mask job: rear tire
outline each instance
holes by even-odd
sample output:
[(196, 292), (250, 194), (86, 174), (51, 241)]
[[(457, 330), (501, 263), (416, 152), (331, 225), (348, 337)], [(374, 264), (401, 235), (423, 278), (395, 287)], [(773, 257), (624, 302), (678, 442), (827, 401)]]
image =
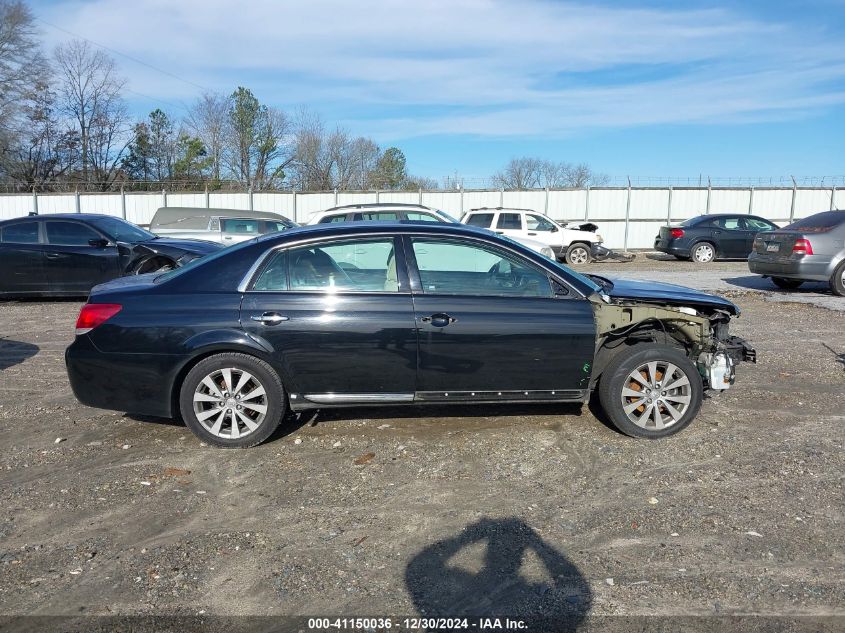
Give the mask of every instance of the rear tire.
[(621, 352), (613, 359), (601, 376), (598, 390), (601, 405), (608, 417), (617, 429), (627, 435), (640, 438), (657, 439), (677, 433), (690, 424), (699, 412), (703, 396), (703, 382), (695, 366), (685, 354), (676, 348), (660, 345), (638, 345)]
[(691, 261), (700, 264), (706, 264), (715, 261), (716, 257), (716, 248), (711, 242), (698, 242), (691, 247), (690, 256)]
[(845, 296), (845, 262), (841, 262), (832, 275), (830, 283), (833, 294), (839, 296)]
[(799, 280), (777, 277), (772, 277), (771, 279), (774, 285), (779, 288), (785, 290), (793, 290), (798, 288), (803, 284), (803, 280)]
[(569, 246), (564, 257), (568, 265), (574, 266), (588, 264), (591, 260), (590, 245), (582, 243), (574, 243)]
[(180, 389), (180, 410), (185, 423), (194, 434), (205, 443), (224, 448), (247, 448), (263, 442), (276, 430), (286, 410), (284, 389), (278, 375), (268, 363), (247, 354), (237, 353), (221, 353), (203, 359), (189, 371)]

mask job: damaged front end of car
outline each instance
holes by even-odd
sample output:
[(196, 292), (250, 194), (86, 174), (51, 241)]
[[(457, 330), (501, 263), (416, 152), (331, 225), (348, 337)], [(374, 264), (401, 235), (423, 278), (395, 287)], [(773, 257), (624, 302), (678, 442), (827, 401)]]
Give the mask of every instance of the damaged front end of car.
[(663, 344), (682, 349), (698, 369), (705, 387), (717, 391), (723, 391), (734, 385), (737, 365), (741, 362), (756, 362), (756, 352), (750, 344), (742, 338), (729, 334), (731, 317), (739, 315), (739, 308), (725, 300), (715, 297), (713, 302), (706, 300), (711, 296), (702, 294), (694, 300), (681, 304), (670, 298), (635, 299), (600, 292), (592, 298), (597, 330), (595, 381), (617, 351), (641, 343)]

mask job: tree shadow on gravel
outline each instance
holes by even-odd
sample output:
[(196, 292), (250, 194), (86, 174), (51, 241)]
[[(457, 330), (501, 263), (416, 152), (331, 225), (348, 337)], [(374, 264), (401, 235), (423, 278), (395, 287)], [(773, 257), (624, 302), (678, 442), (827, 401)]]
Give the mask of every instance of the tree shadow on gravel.
[(4, 370), (8, 368), (21, 363), (37, 354), (40, 348), (34, 344), (2, 338), (0, 338), (0, 370)]
[(587, 615), (592, 605), (592, 593), (588, 583), (574, 563), (547, 543), (530, 526), (514, 517), (501, 519), (482, 519), (468, 526), (457, 536), (439, 541), (419, 552), (407, 565), (405, 575), (406, 587), (420, 615), (426, 617), (481, 616), (495, 618), (518, 618), (533, 621), (541, 620), (554, 631), (575, 631)]

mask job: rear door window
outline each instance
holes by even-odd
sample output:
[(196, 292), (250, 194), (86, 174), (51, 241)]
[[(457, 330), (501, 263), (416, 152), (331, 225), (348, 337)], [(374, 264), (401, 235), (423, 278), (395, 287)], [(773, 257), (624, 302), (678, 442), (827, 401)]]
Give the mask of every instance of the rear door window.
[(225, 219), (221, 219), (222, 229), (224, 233), (243, 235), (259, 235), (259, 221), (251, 219), (227, 218)]
[(380, 212), (363, 212), (360, 214), (363, 221), (379, 221), (384, 222), (397, 221), (399, 220), (399, 216), (397, 212), (388, 212), (382, 211)]
[(101, 235), (91, 228), (81, 223), (75, 222), (47, 221), (46, 224), (47, 242), (52, 245), (73, 246), (90, 246), (89, 241), (103, 239)]
[(25, 223), (14, 224), (3, 228), (0, 237), (3, 243), (32, 244), (39, 244), (39, 232), (38, 230), (39, 222), (23, 222)]
[(725, 230), (744, 230), (745, 228), (741, 218), (730, 216), (729, 217), (719, 218), (715, 219), (713, 223), (715, 227)]
[(471, 213), (465, 223), (468, 225), (484, 228), (490, 228), (493, 220), (494, 214), (492, 213)]
[(321, 218), (318, 223), (332, 223), (345, 222), (348, 214), (343, 214), (331, 215)]
[(517, 213), (500, 213), (499, 216), (496, 228), (504, 230), (522, 230), (522, 223), (521, 214)]
[(408, 220), (413, 221), (441, 222), (441, 220), (435, 216), (431, 214), (420, 212), (407, 212), (406, 216)]
[(763, 231), (776, 230), (777, 228), (773, 223), (757, 218), (748, 217), (744, 219), (748, 229), (755, 231)]

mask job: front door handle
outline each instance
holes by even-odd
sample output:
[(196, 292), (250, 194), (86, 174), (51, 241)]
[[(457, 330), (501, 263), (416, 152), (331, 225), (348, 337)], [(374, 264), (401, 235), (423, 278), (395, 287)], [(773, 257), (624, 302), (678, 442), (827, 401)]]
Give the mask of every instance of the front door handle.
[(55, 260), (59, 259), (63, 256), (62, 255), (58, 253), (48, 253), (44, 256), (49, 260)]
[(445, 327), (457, 321), (457, 319), (445, 313), (436, 313), (432, 315), (420, 317), (420, 321), (424, 323), (431, 323), (435, 327)]
[(721, 230), (714, 230), (713, 233), (718, 235), (719, 234), (723, 233), (722, 232)]
[(250, 319), (268, 326), (278, 325), (280, 323), (289, 320), (289, 317), (281, 315), (275, 312), (265, 312), (261, 315), (252, 315)]
[(538, 234), (535, 232), (528, 232), (528, 235), (531, 236), (535, 236)]

